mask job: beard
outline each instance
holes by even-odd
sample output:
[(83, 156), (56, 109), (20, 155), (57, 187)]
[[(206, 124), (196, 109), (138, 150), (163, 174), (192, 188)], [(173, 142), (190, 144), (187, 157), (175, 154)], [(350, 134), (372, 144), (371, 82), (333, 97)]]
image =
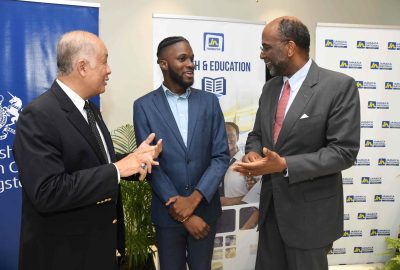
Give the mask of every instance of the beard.
[(169, 69), (169, 74), (171, 79), (180, 86), (184, 89), (186, 89), (194, 84), (194, 80), (189, 81), (185, 81), (182, 76), (178, 74), (178, 73), (171, 69)]
[(280, 57), (274, 62), (270, 61), (270, 63), (267, 67), (269, 71), (271, 76), (283, 76), (287, 75), (286, 72), (287, 69), (289, 65), (289, 60), (282, 57)]

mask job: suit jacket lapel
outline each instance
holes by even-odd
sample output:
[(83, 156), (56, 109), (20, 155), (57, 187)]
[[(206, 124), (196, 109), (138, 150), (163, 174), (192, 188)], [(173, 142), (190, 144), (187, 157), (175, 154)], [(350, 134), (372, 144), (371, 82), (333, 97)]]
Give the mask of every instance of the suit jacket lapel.
[(273, 135), (274, 125), (277, 107), (279, 101), (280, 93), (282, 88), (283, 82), (281, 77), (278, 78), (271, 81), (271, 86), (268, 87), (269, 91), (270, 91), (269, 104), (265, 104), (269, 107), (267, 107), (268, 112), (269, 112), (267, 117), (268, 123), (267, 125), (261, 125), (265, 127), (265, 134), (268, 134), (268, 138), (270, 143), (271, 148), (272, 147), (274, 146), (273, 139)]
[(153, 102), (156, 109), (164, 120), (164, 122), (171, 130), (178, 142), (181, 147), (186, 151), (186, 147), (183, 140), (176, 122), (164, 92), (163, 88), (161, 86), (154, 95)]
[(276, 144), (276, 149), (279, 149), (284, 142), (294, 125), (300, 118), (306, 106), (314, 93), (313, 86), (318, 83), (319, 77), (318, 66), (313, 61), (310, 68), (310, 69), (305, 79), (287, 113), (284, 120), (281, 131)]
[(86, 140), (91, 147), (94, 151), (99, 159), (101, 163), (107, 163), (104, 158), (98, 145), (95, 137), (90, 129), (88, 124), (82, 115), (70, 99), (64, 92), (56, 82), (54, 82), (50, 90), (52, 91), (58, 100), (62, 109), (67, 112), (67, 117), (69, 120)]
[(199, 115), (200, 104), (199, 97), (200, 99), (199, 94), (196, 89), (192, 89), (188, 101), (188, 130), (187, 145), (187, 149), (191, 148), (190, 147), (194, 132), (197, 122)]
[(95, 116), (97, 122), (105, 140), (110, 157), (111, 162), (115, 162), (116, 161), (114, 148), (113, 145), (111, 137), (109, 131), (104, 122), (101, 114), (99, 110), (96, 105), (89, 101), (89, 103)]

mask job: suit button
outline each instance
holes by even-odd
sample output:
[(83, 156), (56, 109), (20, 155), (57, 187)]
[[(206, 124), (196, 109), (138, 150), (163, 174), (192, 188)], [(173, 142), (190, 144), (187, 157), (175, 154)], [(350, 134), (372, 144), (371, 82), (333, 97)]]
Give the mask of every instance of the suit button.
[(112, 224), (116, 224), (117, 223), (117, 219), (114, 219), (112, 222)]
[(189, 190), (189, 185), (186, 185), (185, 188), (187, 190)]
[(189, 158), (187, 161), (187, 164), (190, 164), (191, 160)]

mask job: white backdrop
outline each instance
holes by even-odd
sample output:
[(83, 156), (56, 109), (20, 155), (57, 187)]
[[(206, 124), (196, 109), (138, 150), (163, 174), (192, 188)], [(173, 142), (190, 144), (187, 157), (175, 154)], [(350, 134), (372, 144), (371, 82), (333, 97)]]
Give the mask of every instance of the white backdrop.
[(384, 27), (363, 25), (318, 24), (316, 36), (316, 61), (320, 66), (347, 74), (355, 78), (359, 89), (361, 106), (361, 146), (355, 166), (344, 172), (343, 176), (345, 208), (344, 224), (345, 228), (344, 237), (335, 242), (329, 258), (330, 264), (382, 262), (386, 259), (382, 254), (386, 249), (385, 236), (397, 237), (400, 221), (400, 171), (399, 167), (400, 151), (400, 143), (398, 139), (400, 134), (400, 27)]
[[(265, 65), (259, 58), (262, 30), (265, 24), (264, 22), (256, 23), (215, 18), (189, 17), (170, 15), (153, 15), (153, 74), (154, 88), (158, 88), (162, 82), (162, 74), (156, 62), (156, 53), (159, 42), (166, 37), (175, 35), (183, 36), (189, 40), (195, 56), (195, 88), (212, 92), (218, 96), (226, 121), (236, 122), (240, 129), (240, 136), (239, 147), (243, 149), (247, 136), (248, 131), (252, 129), (260, 95), (265, 79)], [(222, 222), (226, 225), (216, 237), (212, 270), (250, 270), (254, 269), (258, 233), (255, 228), (248, 230), (240, 230), (239, 228), (243, 222), (244, 211), (240, 209), (257, 205), (255, 204), (240, 205), (223, 207), (224, 214)]]

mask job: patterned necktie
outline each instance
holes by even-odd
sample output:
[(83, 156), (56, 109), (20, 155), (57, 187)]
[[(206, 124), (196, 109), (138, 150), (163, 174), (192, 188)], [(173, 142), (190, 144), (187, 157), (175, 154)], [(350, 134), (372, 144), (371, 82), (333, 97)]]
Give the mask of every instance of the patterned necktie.
[(90, 106), (88, 101), (85, 101), (84, 109), (86, 110), (88, 122), (90, 128), (92, 132), (95, 137), (97, 142), (104, 157), (107, 162), (108, 160), (107, 155), (105, 150), (104, 145), (102, 140), (98, 129), (96, 125), (96, 122), (94, 114)]
[(286, 108), (289, 100), (290, 94), (290, 87), (289, 80), (286, 80), (281, 97), (278, 103), (275, 120), (274, 125), (274, 131), (273, 136), (274, 144), (276, 144), (279, 134), (281, 130), (285, 115)]

